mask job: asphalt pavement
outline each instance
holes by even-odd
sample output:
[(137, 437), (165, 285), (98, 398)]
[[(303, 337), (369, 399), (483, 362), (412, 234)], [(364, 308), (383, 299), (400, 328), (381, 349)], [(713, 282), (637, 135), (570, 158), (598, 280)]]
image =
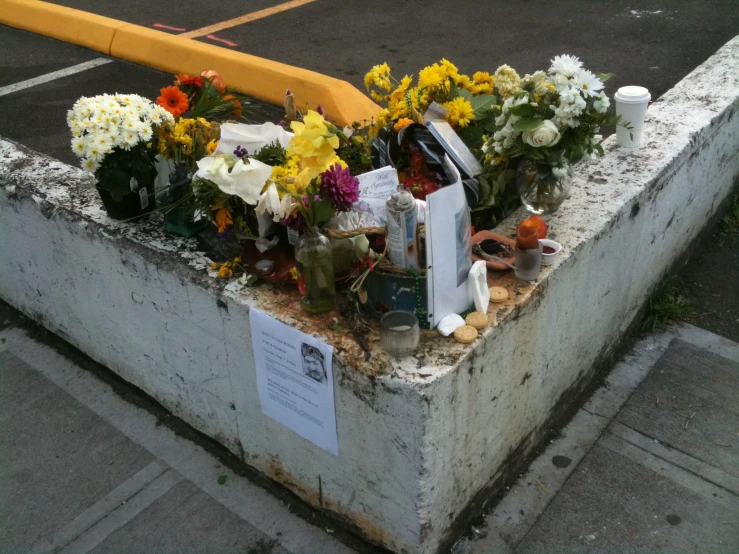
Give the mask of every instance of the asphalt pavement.
[[(18, 29), (0, 25), (0, 89), (18, 83), (93, 60), (111, 60), (109, 63), (6, 94), (0, 94), (0, 135), (72, 165), (78, 165), (78, 160), (71, 150), (69, 130), (66, 121), (66, 113), (79, 97), (110, 93), (138, 94), (156, 100), (161, 88), (173, 84), (173, 75), (125, 61), (111, 58), (90, 50)], [(282, 108), (254, 100), (248, 115), (250, 122), (279, 121), (283, 114)]]
[[(387, 61), (397, 78), (418, 72), (422, 67), (446, 57), (466, 72), (493, 71), (504, 62), (524, 73), (546, 68), (553, 55), (567, 53), (580, 56), (592, 71), (617, 73), (606, 89), (611, 93), (627, 83), (649, 87), (655, 100), (739, 32), (739, 7), (735, 0), (560, 0), (556, 2), (488, 0), (411, 0), (400, 2), (393, 0), (318, 0), (254, 21), (213, 33), (215, 37), (233, 42), (236, 50), (348, 80), (363, 91), (363, 76), (373, 65)], [(151, 2), (147, 0), (60, 0), (55, 3), (150, 27), (159, 24), (190, 31), (282, 3), (286, 0), (223, 0), (216, 3), (200, 0), (172, 3)], [(204, 37), (197, 40), (229, 47)]]

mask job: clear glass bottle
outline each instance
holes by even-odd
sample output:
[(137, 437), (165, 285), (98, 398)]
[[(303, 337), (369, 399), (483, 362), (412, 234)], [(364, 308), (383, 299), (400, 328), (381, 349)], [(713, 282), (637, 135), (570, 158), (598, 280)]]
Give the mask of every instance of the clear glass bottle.
[(335, 286), (332, 245), (328, 238), (319, 232), (317, 228), (310, 228), (301, 236), (295, 251), (296, 265), (298, 273), (298, 285), (302, 296), (301, 303), (304, 310), (310, 313), (323, 313), (333, 309), (335, 298)]

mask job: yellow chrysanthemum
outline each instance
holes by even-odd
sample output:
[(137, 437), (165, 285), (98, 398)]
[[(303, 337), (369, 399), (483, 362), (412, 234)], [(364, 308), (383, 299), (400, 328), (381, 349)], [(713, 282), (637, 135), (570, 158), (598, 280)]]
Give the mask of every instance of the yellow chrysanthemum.
[(207, 144), (206, 148), (206, 152), (208, 155), (212, 155), (215, 151), (218, 145), (218, 141), (219, 140), (213, 139)]
[(391, 70), (386, 62), (379, 65), (375, 65), (365, 76), (364, 80), (365, 88), (369, 91), (372, 84), (383, 90), (389, 91), (393, 88), (390, 82), (390, 76)]
[(376, 136), (380, 129), (381, 129), (387, 124), (389, 115), (389, 111), (387, 109), (383, 109), (375, 116), (374, 120), (370, 126), (369, 133), (370, 136)]
[(461, 127), (465, 127), (469, 125), (470, 121), (475, 120), (474, 111), (470, 102), (461, 97), (458, 97), (453, 100), (442, 105), (449, 111), (446, 120), (452, 125)]

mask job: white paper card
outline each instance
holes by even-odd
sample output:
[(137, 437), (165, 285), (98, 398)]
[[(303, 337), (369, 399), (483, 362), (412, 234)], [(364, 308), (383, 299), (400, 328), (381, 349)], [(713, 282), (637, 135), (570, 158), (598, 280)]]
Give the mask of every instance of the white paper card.
[(311, 336), (301, 332), (254, 308), (250, 308), (251, 332), (255, 359), (258, 392), (263, 413), (333, 454), (338, 456), (338, 444), (336, 426), (332, 359), (333, 347)]
[(386, 201), (389, 196), (398, 191), (400, 185), (396, 169), (388, 166), (356, 176), (359, 181), (359, 198), (351, 210), (359, 216), (358, 225), (362, 227), (375, 226), (384, 226), (386, 222)]
[(459, 172), (449, 158), (445, 155), (445, 163), (453, 178), (451, 184), (442, 188), (426, 197), (426, 242), (428, 310), (431, 327), (435, 328), (444, 317), (450, 314), (459, 314), (469, 309), (473, 300), (467, 280), (472, 263), (471, 256), (471, 218)]
[(399, 179), (396, 169), (388, 166), (356, 176), (359, 181), (359, 197), (386, 199), (392, 194), (398, 191), (399, 185)]

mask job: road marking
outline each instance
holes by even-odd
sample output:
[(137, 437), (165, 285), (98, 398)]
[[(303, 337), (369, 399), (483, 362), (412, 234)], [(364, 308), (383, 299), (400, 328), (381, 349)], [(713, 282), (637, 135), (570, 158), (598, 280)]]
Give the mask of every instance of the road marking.
[(210, 34), (212, 35), (207, 35), (206, 38), (215, 41), (225, 44), (229, 46), (234, 47), (238, 46), (238, 44), (234, 42), (224, 39), (219, 38), (214, 35)]
[(0, 88), (0, 96), (6, 95), (38, 85), (68, 76), (109, 63), (114, 61), (108, 58), (98, 58), (92, 60), (30, 79)]
[(154, 23), (152, 26), (156, 28), (169, 30), (173, 31), (184, 32), (187, 30), (184, 28), (175, 27), (158, 23)]
[(263, 18), (304, 5), (308, 4), (317, 0), (292, 0), (282, 4), (254, 12), (232, 19), (181, 34), (180, 36), (187, 38), (195, 38), (208, 35), (225, 29)]

